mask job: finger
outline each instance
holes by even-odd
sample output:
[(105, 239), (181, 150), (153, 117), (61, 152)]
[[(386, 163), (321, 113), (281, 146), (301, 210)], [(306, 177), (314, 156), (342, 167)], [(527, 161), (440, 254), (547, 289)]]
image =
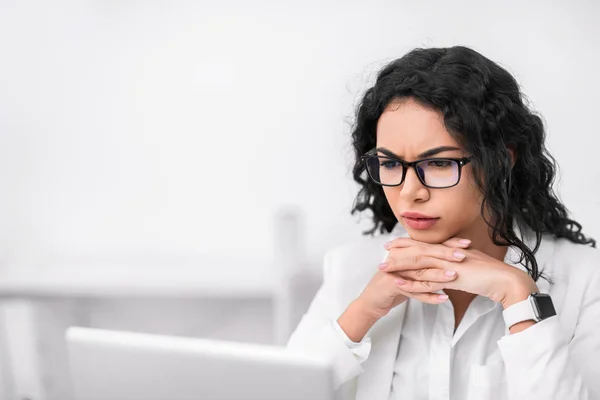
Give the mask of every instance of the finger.
[(442, 243), (445, 246), (449, 247), (464, 248), (468, 248), (471, 244), (471, 240), (457, 237), (454, 237), (449, 239)]
[(445, 270), (456, 270), (456, 262), (461, 260), (456, 259), (452, 261), (447, 261), (441, 257), (437, 257), (416, 253), (406, 253), (402, 254), (396, 255), (385, 260), (385, 262), (379, 265), (379, 269), (385, 272), (398, 272), (411, 270), (415, 270), (435, 268)]
[[(429, 243), (422, 242), (406, 237), (400, 237), (386, 243), (384, 245), (385, 249), (397, 248), (401, 248), (414, 246), (421, 245), (428, 245)], [(441, 243), (443, 245), (449, 247), (468, 248), (471, 244), (471, 240), (464, 238), (457, 237), (453, 237)]]
[(415, 299), (424, 303), (433, 304), (439, 304), (444, 302), (448, 300), (448, 296), (444, 294), (432, 293), (411, 293), (407, 292), (399, 291), (399, 293), (407, 297)]
[[(390, 253), (395, 249), (397, 250), (393, 253), (398, 253), (401, 249), (414, 255), (419, 254), (427, 255), (449, 261), (460, 262), (467, 256), (462, 247), (453, 247), (442, 244), (427, 244), (413, 241), (410, 245), (408, 241), (393, 241), (389, 249)], [(446, 242), (458, 244), (459, 239), (452, 241), (452, 239)]]
[(388, 242), (383, 245), (387, 249), (394, 248), (398, 248), (409, 247), (421, 244), (425, 244), (424, 242), (420, 242), (412, 239), (408, 237), (400, 237)]
[(410, 270), (397, 272), (393, 274), (400, 278), (416, 281), (417, 280), (421, 281), (440, 282), (449, 282), (455, 280), (457, 277), (457, 272), (454, 270), (444, 270), (436, 268), (424, 268), (426, 269), (414, 270)]
[(395, 282), (399, 289), (405, 292), (414, 293), (429, 293), (438, 291), (443, 289), (447, 286), (444, 282), (416, 281), (408, 280), (401, 278), (396, 278)]

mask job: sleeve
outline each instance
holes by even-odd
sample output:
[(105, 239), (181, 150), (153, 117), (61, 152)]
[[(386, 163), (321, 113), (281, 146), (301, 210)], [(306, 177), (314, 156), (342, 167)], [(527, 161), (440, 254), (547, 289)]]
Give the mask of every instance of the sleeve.
[(353, 353), (359, 362), (362, 363), (367, 359), (370, 352), (371, 346), (371, 341), (370, 337), (364, 337), (361, 342), (355, 342), (350, 339), (343, 330), (336, 319), (332, 323), (334, 328), (339, 334), (342, 339), (348, 348), (350, 348)]
[(532, 399), (591, 400), (600, 399), (600, 272), (596, 271), (595, 276), (590, 280), (584, 295), (580, 313), (573, 337), (569, 338), (564, 334), (557, 315), (537, 323), (522, 332), (505, 336), (497, 342), (505, 364), (509, 396), (509, 400)]
[(339, 307), (336, 307), (336, 297), (334, 279), (332, 275), (332, 261), (333, 253), (330, 249), (324, 257), (323, 276), (323, 282), (297, 327), (291, 335), (286, 347), (289, 350), (326, 358), (333, 366), (336, 389), (345, 383), (362, 373), (361, 361), (367, 358), (371, 343), (365, 340), (352, 349), (344, 338), (345, 334), (341, 335), (334, 324), (338, 317)]

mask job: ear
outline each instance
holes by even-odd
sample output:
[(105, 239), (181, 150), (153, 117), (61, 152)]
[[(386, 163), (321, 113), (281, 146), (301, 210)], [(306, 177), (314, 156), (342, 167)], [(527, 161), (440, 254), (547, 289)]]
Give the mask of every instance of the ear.
[(515, 166), (517, 156), (515, 147), (513, 145), (509, 145), (508, 144), (507, 149), (509, 152), (511, 159), (511, 168)]

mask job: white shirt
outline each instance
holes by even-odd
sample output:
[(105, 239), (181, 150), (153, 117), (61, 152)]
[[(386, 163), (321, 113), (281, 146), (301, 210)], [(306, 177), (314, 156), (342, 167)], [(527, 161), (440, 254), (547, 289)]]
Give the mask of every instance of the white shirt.
[[(452, 399), (505, 400), (538, 399), (583, 400), (600, 399), (600, 259), (596, 250), (545, 235), (536, 256), (540, 269), (551, 275), (554, 285), (541, 280), (537, 282), (540, 292), (551, 294), (558, 315), (537, 323), (521, 332), (511, 335), (504, 321), (501, 305), (478, 295), (468, 308), (455, 333), (453, 308), (449, 301), (438, 305), (430, 305), (411, 299), (395, 308), (385, 317), (376, 323), (360, 344), (351, 342), (335, 321), (376, 272), (377, 264), (388, 256), (382, 245), (395, 237), (407, 235), (395, 229), (392, 234), (379, 238), (370, 238), (331, 250), (325, 256), (323, 285), (288, 343), (288, 348), (325, 354), (332, 360), (340, 389), (349, 397), (361, 400), (448, 400)], [(517, 249), (510, 247), (504, 262), (519, 268)], [(526, 242), (531, 245), (531, 235)]]
[[(505, 335), (505, 326), (501, 315), (502, 309), (501, 305), (478, 295), (469, 306), (455, 333), (454, 328), (455, 321), (452, 303), (447, 301), (439, 305), (426, 304), (411, 300), (408, 305), (404, 326), (399, 344), (399, 351), (394, 368), (394, 374), (390, 399), (479, 399), (489, 398), (489, 394), (473, 389), (478, 388), (485, 390), (501, 390), (500, 385), (490, 385), (489, 379), (500, 384), (504, 379), (503, 368), (496, 343), (498, 339)], [(494, 363), (501, 366), (492, 372), (493, 376), (483, 376), (477, 373), (479, 365), (489, 365)], [(502, 393), (496, 393), (498, 398), (503, 398)]]
[[(454, 333), (455, 321), (452, 303), (447, 301), (438, 305), (428, 304), (409, 298), (398, 348), (398, 353), (394, 366), (390, 400), (410, 399), (419, 400), (429, 400), (506, 398), (506, 378), (498, 341), (509, 334), (502, 313), (502, 306), (485, 297), (477, 296), (469, 306)], [(360, 343), (353, 342), (349, 339), (336, 321), (332, 321), (334, 328), (361, 363), (367, 359), (371, 345), (369, 338)], [(518, 267), (514, 260), (515, 254), (513, 250), (507, 252), (504, 262)]]

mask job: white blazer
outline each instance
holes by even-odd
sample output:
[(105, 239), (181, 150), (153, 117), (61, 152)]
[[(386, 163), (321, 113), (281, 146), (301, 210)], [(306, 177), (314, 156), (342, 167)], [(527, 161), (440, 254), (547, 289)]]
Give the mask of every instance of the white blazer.
[[(355, 241), (330, 249), (324, 256), (322, 285), (288, 342), (287, 349), (328, 357), (332, 362), (338, 390), (343, 396), (359, 400), (389, 400), (395, 359), (403, 326), (407, 302), (396, 307), (375, 323), (366, 336), (372, 341), (368, 359), (361, 364), (332, 324), (359, 295), (376, 272), (378, 264), (388, 256), (382, 245), (391, 239), (407, 235), (399, 223), (390, 234), (363, 237)], [(513, 400), (547, 398), (547, 393), (553, 393), (560, 400), (583, 400), (600, 399), (600, 253), (589, 246), (575, 244), (565, 239), (557, 239), (545, 234), (536, 256), (540, 269), (552, 278), (553, 285), (541, 279), (537, 282), (540, 292), (550, 294), (558, 315), (548, 320), (562, 334), (546, 334), (547, 347), (542, 352), (551, 356), (543, 371), (532, 377), (507, 373), (507, 385), (521, 394)], [(525, 242), (531, 244), (531, 237), (526, 237)]]

